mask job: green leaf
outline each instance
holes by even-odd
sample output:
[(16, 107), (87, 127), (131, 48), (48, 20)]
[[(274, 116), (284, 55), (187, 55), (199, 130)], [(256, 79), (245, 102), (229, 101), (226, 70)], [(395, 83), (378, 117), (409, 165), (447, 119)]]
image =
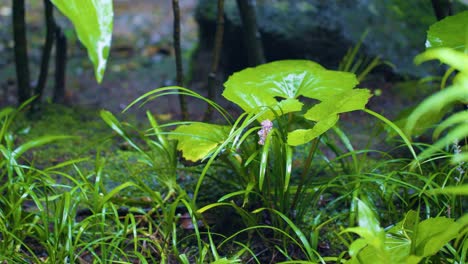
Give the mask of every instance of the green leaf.
[(463, 52), (467, 52), (466, 42), (468, 41), (468, 10), (457, 14), (453, 16), (449, 16), (438, 22), (434, 24), (430, 27), (427, 36), (426, 48), (447, 47), (452, 48)]
[(444, 217), (437, 217), (435, 218), (430, 218), (421, 222), (418, 224), (417, 235), (415, 242), (416, 244), (416, 255), (424, 257), (430, 256), (435, 254), (447, 243), (451, 240), (456, 238), (458, 234), (461, 227), (458, 223), (451, 219)]
[(444, 110), (445, 112), (446, 106), (451, 104), (460, 100), (465, 100), (468, 89), (468, 86), (453, 85), (431, 96), (423, 101), (412, 113), (408, 118), (405, 128), (407, 134), (410, 135), (417, 126), (418, 122), (426, 116), (435, 115), (441, 115)]
[(304, 116), (304, 118), (314, 121), (320, 121), (327, 118), (331, 115), (336, 115), (340, 113), (347, 112), (364, 109), (370, 97), (372, 96), (369, 90), (365, 89), (352, 89), (354, 90), (349, 90), (336, 95), (314, 106), (308, 110)]
[(468, 184), (464, 184), (466, 185), (452, 186), (445, 187), (443, 188), (435, 189), (428, 191), (428, 193), (433, 194), (442, 194), (461, 195), (468, 195)]
[(448, 48), (439, 48), (435, 49), (431, 49), (424, 52), (416, 56), (414, 60), (416, 64), (420, 64), (423, 62), (430, 60), (437, 59), (446, 64), (462, 72), (468, 73), (468, 54), (461, 52)]
[(113, 21), (113, 9), (112, 0), (102, 0), (98, 1), (94, 0), (50, 0), (64, 15), (70, 19), (74, 26), (81, 43), (87, 48), (88, 55), (94, 65), (95, 75), (98, 82), (101, 82), (103, 77), (110, 49), (112, 35)]
[(358, 217), (359, 227), (352, 227), (345, 230), (347, 232), (352, 232), (357, 234), (363, 239), (370, 245), (383, 254), (383, 247), (385, 240), (385, 234), (384, 230), (380, 226), (380, 224), (374, 213), (365, 203), (358, 199), (357, 198), (358, 208)]
[(443, 131), (448, 128), (455, 125), (462, 123), (466, 123), (468, 120), (468, 111), (464, 111), (457, 113), (453, 114), (437, 126), (433, 133), (433, 138), (438, 138)]
[(383, 233), (383, 229), (380, 226), (380, 224), (374, 213), (363, 201), (359, 200), (358, 201), (358, 217), (359, 227), (365, 228), (369, 230), (374, 236), (379, 236)]
[(168, 137), (169, 139), (178, 141), (177, 149), (183, 152), (183, 157), (187, 160), (195, 162), (196, 161), (201, 160), (207, 157), (221, 144), (226, 140), (229, 134), (230, 128), (229, 126), (225, 126), (202, 123), (193, 123), (188, 125), (182, 125), (176, 128)]
[(76, 138), (77, 137), (69, 136), (57, 135), (59, 136), (44, 136), (27, 142), (16, 148), (12, 153), (12, 157), (16, 159), (22, 155), (22, 154), (30, 149), (42, 146), (54, 141), (61, 140)]
[[(265, 107), (272, 108), (282, 114), (291, 112), (300, 111), (302, 107), (302, 103), (298, 100), (299, 96), (317, 99), (322, 101), (330, 98), (337, 94), (353, 88), (358, 82), (354, 74), (345, 72), (331, 71), (314, 62), (305, 60), (285, 60), (264, 64), (254, 68), (248, 68), (236, 73), (232, 75), (224, 85), (226, 88), (222, 94), (225, 98), (239, 105), (244, 111), (258, 113)], [(267, 119), (274, 120), (274, 114), (270, 111), (260, 118), (262, 120)]]
[(327, 131), (335, 125), (339, 119), (339, 115), (331, 115), (324, 119), (323, 119), (316, 123), (312, 129), (298, 129), (288, 133), (288, 139), (287, 143), (292, 146), (297, 146), (308, 142), (319, 136)]

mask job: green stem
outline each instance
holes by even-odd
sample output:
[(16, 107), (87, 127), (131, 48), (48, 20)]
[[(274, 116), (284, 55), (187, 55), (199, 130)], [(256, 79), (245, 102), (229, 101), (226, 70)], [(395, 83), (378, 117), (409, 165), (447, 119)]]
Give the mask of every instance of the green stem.
[(307, 174), (308, 174), (312, 162), (313, 156), (314, 156), (317, 149), (320, 137), (313, 139), (312, 145), (309, 151), (309, 153), (304, 165), (304, 168), (301, 175), (300, 182), (296, 191), (293, 201), (291, 205), (291, 212), (293, 212), (294, 211), (298, 201), (299, 197), (300, 194), (305, 183)]

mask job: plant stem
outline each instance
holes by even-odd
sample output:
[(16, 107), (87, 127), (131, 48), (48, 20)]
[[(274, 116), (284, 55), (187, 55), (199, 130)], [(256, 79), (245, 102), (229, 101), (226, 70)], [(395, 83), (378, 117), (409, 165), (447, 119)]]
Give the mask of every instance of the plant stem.
[(247, 52), (249, 66), (256, 66), (265, 62), (265, 60), (262, 46), (260, 34), (258, 30), (256, 19), (255, 6), (255, 0), (237, 0), (238, 7), (242, 22), (243, 27), (244, 41)]
[(25, 4), (24, 0), (12, 0), (13, 16), (12, 14), (13, 24), (14, 46), (15, 60), (17, 81), (18, 97), (18, 103), (20, 104), (24, 102), (30, 98), (31, 94), (30, 79), (28, 62), (27, 47), (26, 31), (25, 20)]
[[(219, 62), (223, 39), (224, 27), (224, 0), (218, 0), (217, 21), (217, 26), (215, 36), (215, 41), (214, 45), (212, 62), (211, 66), (211, 70), (208, 77), (208, 99), (215, 102), (215, 91), (216, 77), (218, 69)], [(204, 121), (208, 121), (211, 117), (213, 112), (213, 107), (210, 105), (208, 105), (204, 117)]]
[(66, 73), (67, 53), (67, 40), (60, 27), (56, 26), (55, 30), (56, 38), (56, 47), (55, 70), (55, 84), (53, 98), (54, 103), (65, 103), (65, 83), (66, 79), (65, 77)]
[[(180, 42), (180, 15), (179, 0), (172, 0), (173, 13), (174, 17), (174, 24), (173, 33), (174, 45), (176, 61), (177, 85), (184, 88), (184, 80), (183, 71), (182, 58)], [(184, 120), (188, 120), (188, 115), (187, 104), (183, 95), (179, 93), (179, 99), (182, 118)]]
[(311, 148), (310, 148), (308, 156), (305, 162), (303, 170), (301, 175), (300, 182), (296, 191), (293, 201), (291, 205), (291, 212), (293, 212), (294, 211), (298, 201), (300, 193), (301, 193), (303, 186), (305, 183), (307, 174), (308, 174), (312, 161), (314, 155), (317, 149), (320, 137), (318, 137), (313, 140)]
[(40, 101), (45, 87), (47, 82), (48, 71), (50, 58), (54, 40), (55, 22), (53, 16), (53, 6), (50, 0), (44, 0), (45, 26), (46, 24), (46, 37), (44, 45), (42, 52), (41, 63), (39, 76), (37, 84), (35, 88), (35, 93), (37, 96), (36, 103)]
[(452, 15), (452, 10), (451, 1), (449, 0), (431, 0), (432, 6), (437, 19), (439, 21), (448, 16)]

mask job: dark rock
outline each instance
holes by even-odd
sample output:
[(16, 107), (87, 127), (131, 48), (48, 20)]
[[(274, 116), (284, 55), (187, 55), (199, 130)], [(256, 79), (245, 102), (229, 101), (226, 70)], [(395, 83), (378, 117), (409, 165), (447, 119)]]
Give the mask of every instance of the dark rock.
[[(356, 44), (367, 29), (369, 32), (363, 43), (361, 50), (366, 56), (379, 56), (395, 65), (395, 70), (399, 75), (423, 76), (428, 74), (428, 67), (414, 66), (413, 57), (425, 50), (426, 31), (430, 25), (436, 21), (430, 1), (422, 0), (411, 1), (403, 0), (352, 0), (346, 1), (328, 0), (257, 0), (257, 19), (267, 61), (286, 59), (309, 59), (317, 62), (328, 68), (336, 68), (348, 49)], [(245, 48), (242, 38), (242, 28), (236, 1), (228, 0), (225, 4), (225, 30), (222, 62), (228, 74), (246, 67), (247, 63)], [(196, 16), (200, 29), (200, 50), (212, 51), (216, 25), (217, 1), (209, 0), (201, 0), (196, 10)]]

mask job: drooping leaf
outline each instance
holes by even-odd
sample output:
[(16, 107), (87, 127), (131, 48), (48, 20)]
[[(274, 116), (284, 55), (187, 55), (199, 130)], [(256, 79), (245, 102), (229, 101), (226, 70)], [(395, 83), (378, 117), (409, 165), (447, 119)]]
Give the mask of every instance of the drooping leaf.
[[(320, 65), (314, 62), (305, 60), (285, 60), (264, 64), (254, 68), (248, 68), (236, 73), (232, 75), (224, 85), (226, 88), (222, 94), (225, 98), (237, 104), (247, 112), (260, 112), (263, 107), (268, 107), (278, 110), (282, 105), (281, 114), (291, 112), (300, 111), (302, 107), (302, 103), (297, 99), (301, 96), (316, 99), (322, 101), (347, 90), (351, 90), (358, 83), (355, 75), (351, 73), (327, 70)], [(264, 115), (259, 119), (274, 119), (274, 114), (270, 111)], [(290, 99), (285, 107), (280, 103), (285, 99)]]
[(50, 0), (66, 17), (70, 19), (74, 26), (81, 43), (87, 48), (88, 55), (94, 66), (95, 75), (98, 82), (101, 82), (103, 77), (110, 49), (113, 24), (113, 9), (112, 0)]
[(408, 118), (406, 124), (405, 129), (408, 135), (411, 135), (418, 123), (418, 121), (428, 115), (436, 115), (440, 116), (443, 114), (442, 111), (447, 109), (447, 106), (449, 106), (455, 102), (465, 99), (468, 90), (468, 86), (453, 85), (431, 96), (423, 101), (411, 114)]
[(457, 14), (453, 16), (449, 16), (434, 24), (430, 27), (427, 36), (426, 47), (429, 48), (446, 47), (455, 49), (464, 52), (468, 51), (466, 46), (468, 39), (468, 10)]
[(437, 59), (446, 64), (462, 72), (468, 73), (468, 54), (448, 48), (438, 48), (434, 49), (430, 49), (416, 56), (414, 60), (417, 65), (430, 60)]
[(169, 139), (178, 141), (177, 148), (178, 150), (182, 151), (183, 157), (188, 160), (195, 162), (203, 159), (210, 155), (216, 148), (226, 140), (229, 134), (230, 128), (231, 127), (204, 123), (194, 123), (187, 125), (182, 125), (176, 128), (168, 137)]

